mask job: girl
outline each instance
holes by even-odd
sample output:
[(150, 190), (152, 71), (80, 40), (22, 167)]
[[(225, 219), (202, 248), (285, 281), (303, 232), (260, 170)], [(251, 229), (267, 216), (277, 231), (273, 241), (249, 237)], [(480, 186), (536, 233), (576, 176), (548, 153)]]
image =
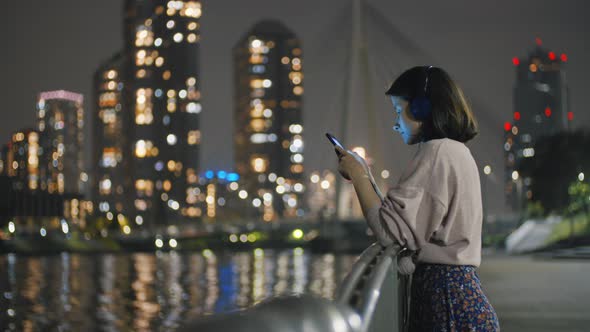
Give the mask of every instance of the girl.
[(412, 255), (400, 261), (400, 269), (409, 273), (413, 272), (410, 313), (410, 331), (499, 331), (499, 324), (496, 313), (483, 292), (475, 269), (480, 265), (481, 257), (482, 203), (478, 169), (469, 149), (463, 144), (477, 135), (477, 124), (461, 90), (444, 70), (430, 66), (421, 66), (409, 69), (397, 78), (386, 93), (390, 98), (396, 113), (396, 121), (394, 129), (408, 145), (418, 144), (418, 150), (396, 186), (389, 190), (382, 202), (373, 189), (370, 171), (364, 159), (353, 152), (338, 148), (339, 171), (343, 177), (352, 182), (369, 226), (383, 246), (396, 242), (408, 249)]

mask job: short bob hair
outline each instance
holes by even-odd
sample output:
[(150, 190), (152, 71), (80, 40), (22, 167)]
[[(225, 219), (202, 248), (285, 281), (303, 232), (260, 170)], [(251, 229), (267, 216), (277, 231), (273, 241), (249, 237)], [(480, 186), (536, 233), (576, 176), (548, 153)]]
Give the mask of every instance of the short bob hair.
[(423, 141), (441, 138), (448, 138), (465, 143), (478, 135), (478, 125), (471, 109), (466, 100), (461, 88), (454, 82), (446, 71), (438, 67), (418, 66), (407, 70), (398, 77), (387, 91), (385, 95), (401, 97), (411, 103), (414, 98), (425, 95), (424, 90), (427, 74), (428, 76), (428, 84), (425, 97), (429, 100), (432, 107), (430, 115), (423, 120), (421, 134)]

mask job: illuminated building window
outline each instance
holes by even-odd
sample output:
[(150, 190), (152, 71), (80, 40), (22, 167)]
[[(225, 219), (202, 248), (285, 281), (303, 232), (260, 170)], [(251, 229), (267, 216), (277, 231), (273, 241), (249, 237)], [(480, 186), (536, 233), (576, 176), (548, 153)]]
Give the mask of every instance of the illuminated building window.
[(296, 85), (300, 84), (303, 78), (303, 74), (300, 72), (290, 72), (289, 74), (289, 78), (292, 82), (292, 83)]
[(202, 214), (202, 210), (199, 208), (194, 207), (190, 207), (188, 208), (187, 209), (187, 216), (192, 217), (200, 217)]
[(295, 174), (302, 173), (304, 169), (303, 165), (300, 164), (290, 165), (290, 171), (293, 173), (297, 173)]
[(152, 181), (151, 180), (143, 179), (139, 179), (135, 181), (135, 188), (138, 195), (140, 196), (144, 195), (149, 197), (152, 196), (154, 186)]
[(186, 173), (187, 182), (192, 184), (197, 183), (198, 179), (198, 178), (194, 169), (192, 168), (187, 168)]
[(255, 89), (264, 88), (270, 88), (272, 85), (272, 81), (268, 79), (252, 79), (250, 83), (250, 87)]
[(281, 63), (286, 65), (290, 63), (290, 61), (289, 57), (285, 57), (287, 56), (283, 57), (281, 60)]
[(302, 155), (298, 153), (299, 154), (296, 154), (292, 155), (290, 159), (291, 159), (292, 162), (297, 163), (302, 163), (303, 161), (303, 155)]
[(168, 70), (167, 70), (162, 74), (162, 78), (165, 80), (169, 80), (171, 77), (171, 72)]
[(197, 187), (188, 187), (186, 191), (186, 202), (189, 204), (196, 204), (198, 201), (198, 197), (200, 193), (201, 193), (199, 188)]
[(167, 164), (167, 167), (170, 172), (179, 171), (181, 171), (183, 167), (182, 162), (179, 161), (169, 160)]
[(159, 151), (157, 147), (153, 146), (152, 142), (148, 140), (138, 140), (135, 145), (135, 153), (136, 157), (141, 158), (150, 157), (154, 157), (158, 155)]
[(112, 147), (104, 147), (100, 163), (102, 167), (116, 167), (118, 163), (122, 160), (122, 155), (120, 149)]
[(190, 145), (193, 145), (200, 144), (201, 134), (199, 130), (188, 131), (187, 143)]
[(303, 131), (303, 127), (299, 124), (293, 124), (289, 126), (289, 132), (293, 134), (299, 134)]
[(183, 34), (179, 32), (174, 34), (173, 39), (176, 43), (180, 43), (183, 39)]
[(151, 46), (153, 42), (153, 33), (150, 26), (141, 25), (136, 28), (136, 35), (135, 44), (137, 47), (146, 46)]
[(157, 57), (155, 61), (156, 68), (157, 67), (161, 67), (164, 63), (164, 58), (162, 57)]
[(193, 31), (191, 30), (196, 30), (198, 27), (198, 23), (194, 22), (190, 22), (187, 26), (187, 29)]
[(250, 116), (253, 118), (259, 118), (263, 116), (263, 112), (264, 106), (261, 104), (257, 104), (250, 112)]
[(274, 142), (278, 139), (277, 138), (276, 134), (271, 134), (257, 133), (250, 136), (250, 141), (255, 144), (260, 144), (270, 142)]
[(98, 114), (104, 124), (112, 124), (116, 122), (117, 120), (117, 115), (114, 109), (111, 108), (100, 111)]
[(258, 74), (262, 74), (265, 73), (266, 69), (267, 68), (263, 65), (253, 65), (251, 71), (252, 69), (252, 73)]
[(146, 74), (146, 70), (145, 69), (141, 69), (137, 71), (136, 76), (138, 78), (145, 78)]
[(115, 70), (109, 70), (105, 75), (104, 77), (107, 79), (111, 80), (116, 78), (117, 76), (117, 71)]
[(190, 43), (194, 43), (199, 41), (199, 36), (194, 33), (190, 33), (187, 37), (187, 41)]
[(139, 125), (144, 125), (151, 124), (153, 121), (152, 106), (153, 108), (152, 99), (152, 88), (139, 88), (136, 93), (135, 121)]
[(99, 106), (102, 107), (112, 107), (116, 106), (117, 102), (117, 94), (113, 92), (108, 92), (100, 94), (99, 99)]
[(163, 190), (166, 191), (170, 191), (172, 189), (172, 185), (170, 181), (169, 180), (165, 180), (162, 185)]
[(296, 95), (301, 95), (303, 92), (303, 87), (299, 86), (297, 86), (293, 88), (293, 93)]
[(102, 195), (107, 195), (111, 194), (112, 184), (111, 180), (108, 178), (103, 178), (99, 183), (99, 193)]
[(135, 204), (135, 208), (140, 211), (144, 211), (147, 210), (148, 205), (146, 201), (142, 199), (136, 199), (134, 203)]
[(250, 125), (253, 131), (256, 132), (261, 132), (265, 130), (266, 129), (267, 121), (262, 119), (253, 119), (252, 121), (251, 119)]
[(259, 54), (252, 54), (249, 59), (249, 62), (252, 64), (262, 64), (267, 62), (267, 57)]
[(173, 98), (172, 98), (168, 100), (167, 104), (167, 108), (168, 112), (172, 113), (176, 111), (177, 108), (175, 99)]
[(192, 77), (188, 78), (186, 82), (187, 86), (194, 86), (196, 83), (196, 79), (195, 77)]
[(303, 151), (303, 147), (304, 145), (301, 136), (297, 135), (298, 136), (295, 136), (291, 143), (289, 148), (292, 153), (296, 153), (301, 152)]
[[(187, 1), (183, 3), (183, 7), (180, 10), (180, 15), (186, 17), (196, 18), (200, 18), (201, 14), (202, 14), (201, 3), (197, 1)], [(181, 2), (183, 1), (179, 1), (177, 2)]]
[(267, 158), (263, 156), (252, 156), (250, 162), (251, 167), (255, 172), (260, 173), (266, 172), (267, 168), (268, 168), (269, 162)]

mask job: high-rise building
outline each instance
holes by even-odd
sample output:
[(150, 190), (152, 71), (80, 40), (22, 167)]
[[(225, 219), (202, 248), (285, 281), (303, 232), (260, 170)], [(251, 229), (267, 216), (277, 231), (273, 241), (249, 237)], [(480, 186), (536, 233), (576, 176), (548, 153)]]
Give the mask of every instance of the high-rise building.
[(6, 172), (9, 177), (11, 177), (14, 189), (19, 191), (26, 190), (33, 191), (39, 189), (39, 133), (32, 129), (24, 129), (14, 133), (12, 136), (6, 152), (6, 158), (8, 166)]
[(129, 131), (132, 118), (123, 108), (123, 90), (124, 86), (123, 77), (124, 56), (120, 53), (114, 56), (102, 65), (96, 72), (94, 78), (95, 95), (94, 130), (93, 136), (94, 144), (92, 191), (93, 200), (96, 204), (98, 214), (113, 218), (114, 214), (128, 215), (133, 202), (129, 197), (133, 193), (130, 166), (131, 151), (127, 134)]
[(535, 48), (525, 57), (511, 59), (516, 70), (516, 80), (513, 97), (513, 109), (512, 119), (504, 124), (505, 176), (505, 190), (507, 202), (515, 211), (523, 209), (525, 201), (533, 196), (530, 190), (531, 179), (521, 177), (517, 170), (519, 163), (525, 158), (531, 158), (535, 156), (534, 146), (540, 137), (553, 134), (564, 130), (568, 130), (574, 114), (569, 110), (569, 96), (565, 68), (568, 59), (565, 53), (558, 54), (543, 47), (540, 39), (537, 38)]
[(49, 193), (70, 194), (75, 195), (86, 194), (87, 175), (84, 171), (84, 154), (83, 135), (84, 122), (83, 113), (83, 95), (68, 91), (60, 90), (39, 93), (37, 106), (38, 112), (38, 126), (40, 147), (41, 151), (39, 164), (40, 189)]
[(233, 52), (235, 88), (234, 136), (236, 168), (254, 206), (258, 206), (265, 221), (271, 221), (283, 217), (295, 217), (303, 215), (303, 153), (302, 98), (303, 92), (302, 51), (299, 39), (281, 23), (276, 21), (260, 21), (235, 46)]
[[(200, 101), (199, 49), (201, 6), (200, 1), (145, 1), (127, 0), (125, 4), (124, 50), (110, 62), (99, 69), (97, 94), (105, 94), (116, 99), (109, 101), (124, 110), (120, 118), (115, 107), (112, 127), (111, 134), (104, 131), (108, 126), (103, 117), (101, 144), (96, 166), (104, 168), (98, 179), (98, 208), (108, 219), (127, 220), (139, 225), (146, 223), (150, 225), (163, 224), (170, 220), (184, 217), (196, 218), (201, 215), (201, 203), (197, 197), (200, 141), (199, 119), (202, 108)], [(101, 106), (99, 96), (96, 114), (113, 114), (109, 106)], [(115, 143), (110, 137), (121, 129), (124, 139)], [(105, 151), (107, 164), (121, 163), (121, 169), (106, 169), (104, 155)], [(114, 71), (117, 75), (112, 85), (108, 75)]]
[(34, 216), (62, 216), (64, 212), (64, 204), (63, 197), (57, 193), (51, 194), (40, 188), (40, 168), (41, 144), (39, 132), (33, 129), (23, 129), (13, 133), (9, 143), (4, 146), (2, 153), (2, 164), (4, 165), (0, 171), (0, 177), (2, 178), (0, 191), (2, 194), (4, 208), (2, 214), (11, 217)]

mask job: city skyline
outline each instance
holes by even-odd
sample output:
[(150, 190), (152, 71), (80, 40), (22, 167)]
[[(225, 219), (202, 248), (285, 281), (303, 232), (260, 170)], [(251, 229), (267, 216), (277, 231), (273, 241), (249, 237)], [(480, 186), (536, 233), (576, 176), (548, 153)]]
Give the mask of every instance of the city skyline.
[[(436, 64), (445, 68), (462, 83), (469, 97), (489, 110), (501, 109), (493, 114), (482, 114), (483, 110), (476, 107), (476, 114), (483, 123), (481, 136), (470, 146), (481, 168), (488, 160), (495, 172), (501, 170), (502, 150), (502, 124), (510, 119), (512, 112), (512, 88), (515, 83), (511, 58), (526, 52), (534, 46), (534, 37), (541, 37), (547, 47), (566, 52), (569, 56), (568, 72), (572, 98), (572, 109), (575, 113), (574, 127), (588, 125), (588, 113), (581, 109), (584, 87), (583, 78), (588, 76), (587, 69), (581, 63), (588, 53), (578, 41), (587, 27), (579, 10), (549, 2), (528, 13), (529, 6), (541, 4), (529, 1), (512, 5), (506, 12), (502, 12), (490, 4), (431, 4), (433, 12), (439, 10), (450, 16), (433, 18), (433, 14), (425, 14), (430, 25), (420, 28), (424, 24), (413, 19), (418, 11), (409, 4), (390, 5), (378, 0), (369, 2), (382, 9), (401, 31), (414, 39), (434, 57)], [(322, 62), (335, 55), (339, 62), (338, 53), (326, 54), (316, 50), (322, 45), (317, 39), (327, 32), (344, 9), (345, 4), (325, 3), (315, 5), (313, 13), (308, 17), (304, 8), (311, 8), (311, 2), (279, 5), (257, 0), (248, 8), (227, 6), (229, 2), (204, 3), (202, 51), (203, 49), (203, 155), (216, 157), (203, 159), (203, 169), (231, 169), (233, 156), (231, 130), (224, 130), (231, 119), (232, 103), (230, 96), (230, 48), (253, 22), (263, 17), (277, 18), (291, 27), (303, 39), (303, 50), (306, 54), (306, 99), (304, 123), (308, 123), (306, 139), (315, 147), (306, 151), (305, 165), (308, 170), (328, 168), (336, 169), (336, 162), (323, 157), (331, 148), (323, 143), (323, 131), (338, 127), (330, 122), (336, 111), (328, 109), (335, 102), (334, 89), (322, 89), (341, 77), (337, 68), (323, 67)], [(86, 119), (90, 119), (90, 99), (91, 74), (83, 75), (94, 70), (98, 64), (120, 48), (122, 4), (102, 4), (96, 11), (106, 10), (104, 17), (113, 17), (101, 26), (101, 33), (92, 35), (96, 40), (97, 60), (82, 56), (83, 62), (59, 52), (43, 57), (44, 66), (38, 67), (33, 60), (25, 71), (19, 66), (7, 66), (8, 77), (17, 77), (11, 86), (3, 86), (2, 91), (14, 96), (3, 112), (12, 118), (0, 127), (0, 133), (6, 142), (14, 129), (33, 126), (35, 117), (34, 98), (28, 100), (26, 96), (34, 96), (41, 91), (64, 89), (83, 92), (87, 98), (85, 103)], [(386, 160), (392, 167), (393, 180), (403, 168), (397, 160), (408, 160), (412, 149), (404, 149), (399, 141), (386, 131), (394, 120), (389, 116), (386, 102), (379, 91), (375, 91), (378, 111), (382, 111), (387, 150), (396, 152)], [(33, 57), (32, 50), (27, 52), (18, 39), (8, 55), (9, 63), (17, 57), (25, 63)], [(460, 6), (475, 15), (461, 23), (443, 25)], [(489, 210), (500, 212), (503, 199), (500, 176)], [(45, 39), (32, 38), (39, 48), (59, 46), (62, 39), (53, 39), (44, 34)], [(81, 51), (85, 46), (83, 38), (62, 38), (66, 40), (77, 40), (71, 45)], [(48, 32), (52, 37), (64, 33), (56, 22)], [(479, 18), (481, 23), (473, 25), (472, 33), (463, 33), (462, 24), (474, 23)], [(60, 10), (80, 10), (89, 3), (69, 5)], [(492, 29), (500, 13), (507, 14), (502, 16), (503, 29)], [(60, 4), (50, 8), (37, 7), (50, 15)], [(467, 39), (472, 47), (465, 51), (459, 47)], [(431, 34), (432, 25), (441, 26), (437, 34)], [(20, 23), (12, 20), (2, 23), (18, 27)], [(567, 18), (568, 24), (552, 24), (547, 22), (565, 22)], [(39, 12), (35, 17), (44, 20)], [(70, 66), (64, 68), (62, 60)], [(15, 75), (18, 68), (21, 75)]]

